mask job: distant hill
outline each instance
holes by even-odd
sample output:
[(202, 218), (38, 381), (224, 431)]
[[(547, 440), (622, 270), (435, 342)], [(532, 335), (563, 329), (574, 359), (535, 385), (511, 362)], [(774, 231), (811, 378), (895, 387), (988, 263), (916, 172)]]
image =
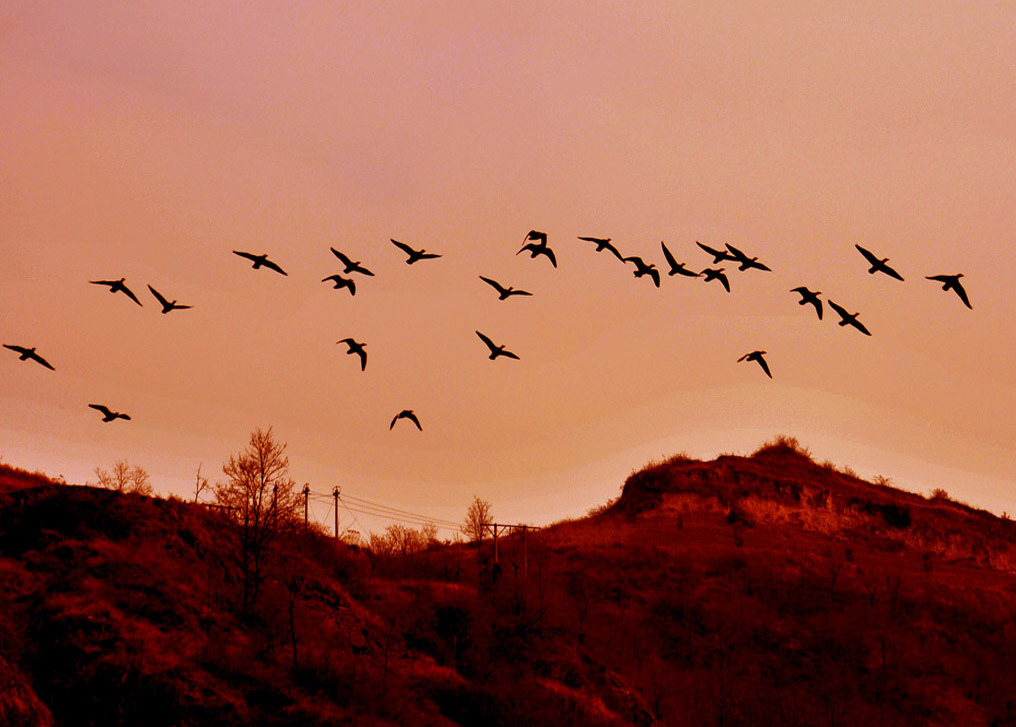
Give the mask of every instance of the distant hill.
[(45, 482), (0, 493), (0, 685), (0, 724), (23, 725), (862, 725), (1009, 725), (1016, 717), (1016, 525), (940, 496), (931, 500), (815, 463), (794, 440), (780, 439), (749, 457), (722, 456), (708, 463), (679, 456), (632, 474), (617, 501), (584, 518), (526, 533), (499, 539), (496, 565), (492, 544), (439, 546), (408, 557), (380, 558), (317, 533), (290, 532), (277, 547), (257, 617), (240, 619), (235, 527), (223, 514), (198, 505)]

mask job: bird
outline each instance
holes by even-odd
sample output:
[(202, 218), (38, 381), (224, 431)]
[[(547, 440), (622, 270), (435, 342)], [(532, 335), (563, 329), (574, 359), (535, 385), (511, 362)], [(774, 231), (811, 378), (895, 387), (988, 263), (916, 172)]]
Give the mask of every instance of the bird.
[(767, 351), (757, 350), (746, 354), (737, 360), (741, 362), (746, 360), (750, 361), (754, 361), (758, 363), (769, 378), (773, 378), (767, 363), (763, 356)]
[(719, 263), (725, 261), (732, 261), (736, 260), (727, 250), (719, 250), (708, 246), (696, 241), (696, 244), (707, 253), (713, 256), (713, 264)]
[(706, 282), (713, 280), (719, 280), (728, 293), (730, 292), (730, 287), (729, 282), (724, 272), (724, 268), (712, 269), (714, 268), (705, 268), (701, 274)]
[(631, 256), (622, 259), (626, 262), (631, 262), (635, 264), (636, 268), (634, 272), (634, 277), (639, 278), (647, 275), (651, 277), (656, 287), (660, 288), (660, 275), (654, 264), (647, 264), (640, 256)]
[(515, 354), (507, 350), (504, 345), (500, 346), (496, 345), (491, 339), (479, 331), (476, 331), (477, 336), (486, 344), (490, 351), (489, 359), (494, 360), (501, 356), (518, 360), (520, 358)]
[(744, 271), (753, 268), (771, 272), (771, 268), (759, 262), (757, 256), (749, 258), (744, 252), (726, 242), (726, 246), (733, 257), (732, 260), (740, 264), (739, 270)]
[(147, 286), (162, 306), (162, 313), (165, 314), (173, 310), (189, 309), (193, 306), (187, 305), (181, 305), (176, 302), (178, 301), (169, 301), (150, 285)]
[(239, 256), (247, 259), (253, 262), (253, 269), (257, 269), (265, 267), (275, 271), (285, 276), (289, 275), (277, 264), (269, 259), (267, 254), (257, 255), (247, 252), (233, 250), (233, 253)]
[(678, 263), (662, 240), (661, 245), (665, 259), (670, 267), (669, 276), (677, 274), (690, 277), (700, 277), (702, 273), (696, 273), (688, 269), (684, 263)]
[(828, 301), (829, 306), (839, 314), (841, 318), (838, 325), (843, 326), (850, 325), (854, 327), (864, 334), (870, 336), (872, 335), (867, 328), (856, 319), (859, 313), (851, 314), (847, 312), (844, 308), (835, 303), (831, 300)]
[(554, 253), (547, 243), (547, 233), (535, 230), (531, 230), (524, 239), (524, 242), (528, 240), (539, 241), (526, 244), (515, 254), (521, 254), (521, 252), (528, 250), (531, 254), (531, 258), (535, 258), (539, 255), (545, 255), (551, 262), (554, 267), (557, 267), (556, 257)]
[(886, 264), (889, 258), (885, 258), (879, 259), (871, 252), (858, 244), (855, 244), (855, 247), (869, 263), (871, 266), (868, 271), (869, 275), (880, 271), (900, 281), (904, 281), (904, 278), (894, 269)]
[(374, 273), (361, 265), (359, 261), (354, 261), (342, 253), (330, 247), (331, 252), (345, 265), (344, 274), (347, 274), (353, 272), (357, 272), (367, 276), (374, 276)]
[(806, 287), (802, 286), (791, 290), (790, 292), (796, 292), (801, 295), (801, 299), (798, 303), (799, 305), (812, 304), (815, 308), (819, 319), (821, 320), (823, 315), (823, 308), (821, 300), (817, 296), (821, 294), (821, 291), (811, 291)]
[(407, 254), (408, 257), (406, 261), (407, 264), (413, 264), (420, 260), (438, 258), (442, 256), (439, 254), (425, 252), (425, 249), (416, 250), (408, 245), (391, 238), (391, 242), (397, 247)]
[(513, 295), (528, 296), (532, 296), (532, 293), (524, 290), (514, 288), (510, 286), (506, 288), (494, 280), (483, 276), (479, 276), (480, 279), (495, 289), (499, 294), (499, 300), (505, 300)]
[(943, 283), (943, 290), (947, 291), (951, 289), (955, 291), (964, 304), (970, 309), (972, 308), (965, 290), (959, 281), (959, 277), (964, 277), (963, 273), (952, 275), (946, 275), (926, 276), (926, 279), (937, 281)]
[(356, 289), (354, 280), (349, 278), (343, 278), (339, 273), (325, 278), (320, 282), (333, 281), (334, 283), (334, 289), (348, 288), (351, 295), (355, 295)]
[(616, 247), (611, 244), (611, 238), (602, 238), (583, 236), (579, 236), (578, 239), (585, 241), (596, 243), (596, 252), (608, 251), (620, 260), (623, 261), (623, 257)]
[(393, 429), (396, 423), (400, 419), (407, 419), (415, 424), (420, 431), (422, 431), (422, 427), (416, 415), (412, 410), (406, 409), (398, 413), (392, 420), (390, 426), (390, 430)]
[(136, 296), (125, 284), (125, 277), (118, 280), (98, 280), (88, 281), (92, 284), (109, 286), (111, 294), (112, 293), (122, 292), (140, 306), (143, 305)]
[(119, 419), (129, 420), (132, 418), (126, 414), (118, 412), (114, 412), (104, 405), (94, 404), (89, 404), (89, 407), (100, 411), (103, 415), (102, 422), (110, 422)]
[(352, 338), (345, 338), (335, 343), (345, 343), (348, 347), (347, 354), (351, 355), (354, 354), (359, 356), (361, 364), (361, 371), (365, 370), (367, 359), (367, 355), (365, 349), (366, 343), (357, 342)]
[(47, 360), (37, 353), (35, 347), (30, 348), (14, 345), (3, 344), (4, 347), (16, 352), (20, 354), (19, 359), (23, 361), (28, 360), (33, 360), (51, 370), (56, 370)]

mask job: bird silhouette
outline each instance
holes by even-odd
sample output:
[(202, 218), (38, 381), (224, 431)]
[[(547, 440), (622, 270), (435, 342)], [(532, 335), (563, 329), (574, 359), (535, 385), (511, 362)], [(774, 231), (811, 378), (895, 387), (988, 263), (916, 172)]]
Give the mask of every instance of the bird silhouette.
[(702, 273), (697, 273), (690, 270), (686, 267), (685, 263), (678, 263), (663, 241), (661, 241), (661, 246), (665, 258), (670, 268), (668, 275), (672, 276), (676, 274), (691, 277), (700, 277)]
[(970, 309), (972, 308), (965, 290), (959, 281), (959, 277), (964, 277), (963, 273), (952, 275), (946, 275), (926, 276), (926, 279), (932, 280), (943, 283), (943, 290), (947, 291), (951, 289), (954, 290), (964, 304)]
[(354, 280), (349, 278), (344, 278), (338, 274), (325, 277), (321, 282), (333, 281), (334, 283), (333, 289), (348, 288), (351, 295), (355, 295), (356, 289)]
[(162, 313), (165, 314), (173, 310), (190, 309), (193, 306), (187, 305), (181, 305), (176, 302), (178, 301), (169, 301), (150, 285), (147, 286), (154, 296), (158, 300), (162, 307)]
[(396, 423), (400, 419), (406, 419), (414, 423), (420, 431), (422, 431), (422, 427), (416, 415), (412, 410), (406, 409), (398, 413), (392, 420), (390, 426), (390, 430), (393, 429)]
[(516, 254), (520, 254), (524, 251), (528, 250), (531, 254), (531, 258), (535, 258), (539, 255), (545, 255), (551, 262), (554, 267), (557, 267), (556, 257), (554, 253), (547, 243), (547, 233), (535, 230), (531, 230), (524, 239), (524, 241), (531, 240), (535, 241), (524, 245)]
[(330, 247), (331, 252), (344, 264), (345, 268), (343, 272), (344, 274), (348, 274), (354, 272), (360, 273), (367, 276), (374, 276), (374, 273), (361, 265), (359, 261), (354, 261), (342, 253)]
[(99, 280), (89, 281), (91, 284), (104, 285), (110, 287), (110, 292), (114, 294), (121, 291), (137, 304), (142, 307), (142, 304), (133, 292), (125, 284), (125, 277), (118, 280)]
[(750, 361), (754, 361), (758, 363), (769, 378), (773, 378), (768, 365), (764, 357), (765, 351), (757, 350), (744, 355), (738, 359), (738, 363), (746, 360)]
[(35, 347), (30, 348), (14, 345), (3, 344), (4, 347), (16, 352), (19, 354), (19, 360), (23, 361), (28, 360), (33, 360), (51, 370), (56, 370), (47, 360), (37, 353)]
[(505, 300), (513, 295), (524, 296), (532, 296), (530, 292), (512, 287), (510, 286), (506, 288), (494, 280), (483, 276), (479, 276), (480, 279), (495, 289), (499, 294), (499, 300)]
[(608, 251), (614, 255), (619, 260), (623, 261), (624, 259), (616, 247), (611, 244), (611, 238), (599, 238), (595, 237), (579, 236), (578, 239), (585, 241), (591, 242), (596, 244), (596, 252)]
[(725, 244), (732, 256), (733, 261), (739, 263), (739, 270), (744, 271), (753, 268), (771, 272), (771, 268), (759, 262), (757, 256), (749, 258), (745, 253), (728, 243)]
[(737, 260), (726, 250), (720, 250), (707, 246), (700, 242), (696, 241), (696, 245), (714, 257), (712, 263), (715, 264), (725, 261), (733, 261)]
[(289, 275), (277, 264), (269, 259), (267, 254), (257, 255), (247, 252), (234, 250), (233, 253), (239, 256), (247, 259), (253, 262), (252, 268), (256, 270), (263, 267), (273, 270), (285, 276)]
[(821, 320), (823, 315), (823, 308), (821, 300), (817, 296), (821, 294), (821, 291), (811, 291), (806, 287), (801, 286), (791, 290), (791, 292), (796, 292), (801, 295), (801, 300), (797, 302), (799, 305), (812, 304), (815, 308), (819, 319)]
[(871, 266), (868, 271), (869, 275), (880, 271), (900, 281), (905, 280), (896, 270), (886, 264), (889, 259), (888, 257), (880, 259), (871, 252), (858, 244), (855, 244), (855, 247), (869, 263)]
[(96, 404), (89, 404), (89, 407), (100, 411), (103, 415), (102, 422), (110, 422), (119, 419), (129, 420), (132, 418), (126, 414), (112, 411), (107, 406)]
[(391, 242), (408, 256), (406, 262), (408, 264), (413, 264), (421, 260), (437, 258), (441, 257), (441, 254), (429, 253), (424, 249), (416, 250), (408, 245), (391, 238)]
[(730, 288), (729, 282), (724, 272), (724, 268), (712, 269), (714, 268), (705, 268), (701, 274), (706, 282), (718, 279), (729, 294)]
[(486, 344), (490, 351), (489, 359), (494, 360), (501, 356), (518, 360), (520, 358), (515, 354), (507, 350), (504, 345), (500, 346), (496, 345), (491, 339), (479, 331), (476, 331), (477, 336)]
[(347, 354), (352, 355), (354, 354), (359, 356), (361, 364), (361, 370), (365, 370), (367, 359), (367, 355), (365, 349), (366, 343), (357, 342), (352, 338), (345, 338), (335, 343), (345, 343), (348, 347)]
[(864, 334), (870, 336), (872, 335), (867, 328), (857, 320), (858, 313), (852, 314), (848, 313), (845, 309), (829, 299), (828, 303), (831, 308), (838, 313), (841, 319), (837, 325), (842, 326), (851, 325)]
[(626, 262), (631, 262), (635, 264), (636, 268), (634, 272), (634, 277), (639, 278), (648, 275), (653, 281), (656, 287), (660, 288), (660, 275), (654, 264), (647, 264), (640, 256), (630, 256), (622, 259)]

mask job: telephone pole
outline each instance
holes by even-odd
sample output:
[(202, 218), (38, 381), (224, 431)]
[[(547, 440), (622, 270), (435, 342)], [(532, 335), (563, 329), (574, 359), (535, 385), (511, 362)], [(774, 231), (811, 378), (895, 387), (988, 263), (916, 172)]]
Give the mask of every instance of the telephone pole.
[(334, 536), (337, 541), (339, 537), (339, 520), (338, 501), (341, 490), (340, 486), (335, 486), (332, 491), (334, 502), (334, 524), (335, 532)]
[(309, 509), (309, 505), (308, 505), (310, 489), (309, 487), (309, 483), (305, 483), (304, 487), (302, 491), (304, 496), (305, 514), (305, 527), (304, 529), (306, 534), (308, 529)]

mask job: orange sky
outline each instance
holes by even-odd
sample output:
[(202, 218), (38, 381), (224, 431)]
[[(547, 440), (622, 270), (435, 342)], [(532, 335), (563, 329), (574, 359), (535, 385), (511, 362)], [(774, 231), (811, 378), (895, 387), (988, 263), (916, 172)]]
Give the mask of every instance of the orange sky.
[[(749, 451), (776, 433), (796, 435), (816, 456), (924, 493), (937, 486), (977, 506), (1013, 512), (1016, 463), (1016, 328), (1010, 294), (1016, 232), (1016, 17), (1006, 3), (889, 3), (832, 10), (805, 3), (707, 5), (519, 2), (498, 8), (462, 3), (222, 4), (65, 2), (0, 6), (0, 339), (37, 348), (58, 371), (0, 356), (0, 453), (7, 462), (85, 482), (120, 456), (147, 468), (160, 491), (187, 493), (199, 462), (213, 479), (255, 426), (270, 426), (287, 443), (296, 480), (459, 521), (474, 493), (491, 501), (499, 520), (541, 523), (580, 513), (616, 494), (625, 476), (648, 460), (684, 450), (695, 457)], [(661, 290), (575, 237), (610, 236), (621, 250), (664, 266), (659, 240), (696, 270), (710, 262), (693, 242), (733, 243), (773, 267), (774, 273), (728, 271), (733, 293), (683, 277), (664, 279)], [(796, 305), (799, 284), (860, 312), (871, 339)], [(318, 281), (342, 269), (327, 247), (345, 251), (375, 271), (351, 296)], [(515, 254), (530, 228), (546, 230), (560, 267)], [(868, 275), (855, 242), (889, 258), (907, 281)], [(973, 311), (923, 276), (963, 271)], [(124, 276), (145, 305), (141, 308), (86, 281)], [(442, 259), (406, 266), (390, 237), (443, 254)], [(269, 253), (290, 275), (252, 270), (232, 249)], [(333, 342), (348, 335), (369, 343), (366, 373)], [(477, 328), (522, 356), (520, 361), (488, 361)], [(534, 292), (500, 303), (478, 274)], [(148, 284), (194, 309), (160, 316)], [(92, 401), (132, 414), (133, 421), (102, 424)], [(402, 407), (416, 410), (425, 430), (387, 424)], [(765, 348), (774, 379), (738, 357)]]

